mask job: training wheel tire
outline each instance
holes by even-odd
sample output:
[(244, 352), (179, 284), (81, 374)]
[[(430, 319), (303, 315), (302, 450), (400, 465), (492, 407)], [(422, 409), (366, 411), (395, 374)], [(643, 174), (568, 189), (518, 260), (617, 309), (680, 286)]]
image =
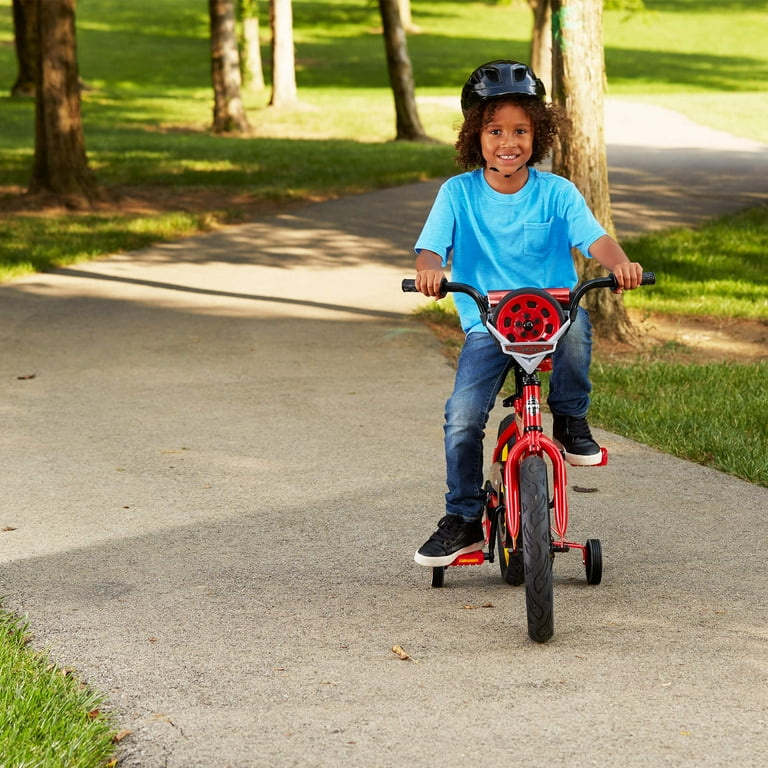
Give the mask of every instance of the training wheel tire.
[(585, 566), (587, 583), (591, 585), (596, 585), (600, 583), (602, 578), (603, 563), (601, 543), (599, 539), (587, 539), (585, 547)]
[(434, 588), (441, 588), (444, 586), (445, 570), (446, 570), (444, 566), (438, 567), (432, 567), (432, 573), (431, 586)]

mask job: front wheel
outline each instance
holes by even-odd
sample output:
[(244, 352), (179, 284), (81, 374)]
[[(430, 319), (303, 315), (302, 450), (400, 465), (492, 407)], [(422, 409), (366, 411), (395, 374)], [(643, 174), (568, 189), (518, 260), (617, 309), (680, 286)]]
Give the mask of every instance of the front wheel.
[(540, 456), (529, 456), (523, 460), (520, 466), (520, 477), (521, 529), (526, 591), (526, 605), (529, 637), (536, 642), (543, 643), (550, 639), (554, 632), (552, 554), (550, 526), (547, 466)]

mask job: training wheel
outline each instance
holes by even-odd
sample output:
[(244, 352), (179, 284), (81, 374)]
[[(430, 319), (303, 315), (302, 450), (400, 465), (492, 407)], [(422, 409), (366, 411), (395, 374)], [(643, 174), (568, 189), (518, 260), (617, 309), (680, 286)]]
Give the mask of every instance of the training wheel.
[(591, 585), (596, 585), (601, 582), (603, 565), (602, 560), (602, 551), (601, 544), (599, 539), (588, 539), (585, 544), (584, 559), (587, 583)]
[(434, 588), (440, 588), (444, 586), (445, 569), (444, 565), (440, 567), (432, 567), (432, 575), (431, 586)]

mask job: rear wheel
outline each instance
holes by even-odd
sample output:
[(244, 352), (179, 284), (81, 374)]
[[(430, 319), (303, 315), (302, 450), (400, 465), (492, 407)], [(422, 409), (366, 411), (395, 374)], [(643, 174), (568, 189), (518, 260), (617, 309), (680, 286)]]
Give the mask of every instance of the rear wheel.
[(523, 555), (520, 541), (518, 537), (517, 550), (513, 550), (513, 544), (509, 539), (507, 533), (506, 515), (504, 505), (497, 509), (496, 542), (501, 577), (508, 583), (514, 586), (518, 586), (524, 583), (525, 578)]
[(542, 643), (548, 641), (554, 633), (552, 557), (550, 526), (547, 469), (544, 460), (538, 456), (530, 456), (521, 461), (520, 473), (521, 530), (525, 577), (527, 619), (529, 637), (536, 642)]
[[(497, 432), (497, 441), (506, 429), (515, 421), (516, 417), (514, 413), (511, 413), (504, 417), (500, 423)], [(515, 440), (513, 439), (507, 442), (507, 449), (510, 449), (514, 444)], [(506, 455), (502, 458), (506, 460)]]

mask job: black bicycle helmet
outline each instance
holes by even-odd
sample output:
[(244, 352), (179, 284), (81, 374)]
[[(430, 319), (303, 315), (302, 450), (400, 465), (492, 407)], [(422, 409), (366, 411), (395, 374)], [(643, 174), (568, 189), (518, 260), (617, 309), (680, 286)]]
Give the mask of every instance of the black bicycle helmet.
[(544, 84), (527, 65), (516, 61), (506, 60), (495, 60), (480, 66), (470, 75), (462, 90), (461, 97), (461, 107), (464, 115), (470, 107), (496, 97), (516, 94), (527, 95), (543, 100), (546, 94)]

